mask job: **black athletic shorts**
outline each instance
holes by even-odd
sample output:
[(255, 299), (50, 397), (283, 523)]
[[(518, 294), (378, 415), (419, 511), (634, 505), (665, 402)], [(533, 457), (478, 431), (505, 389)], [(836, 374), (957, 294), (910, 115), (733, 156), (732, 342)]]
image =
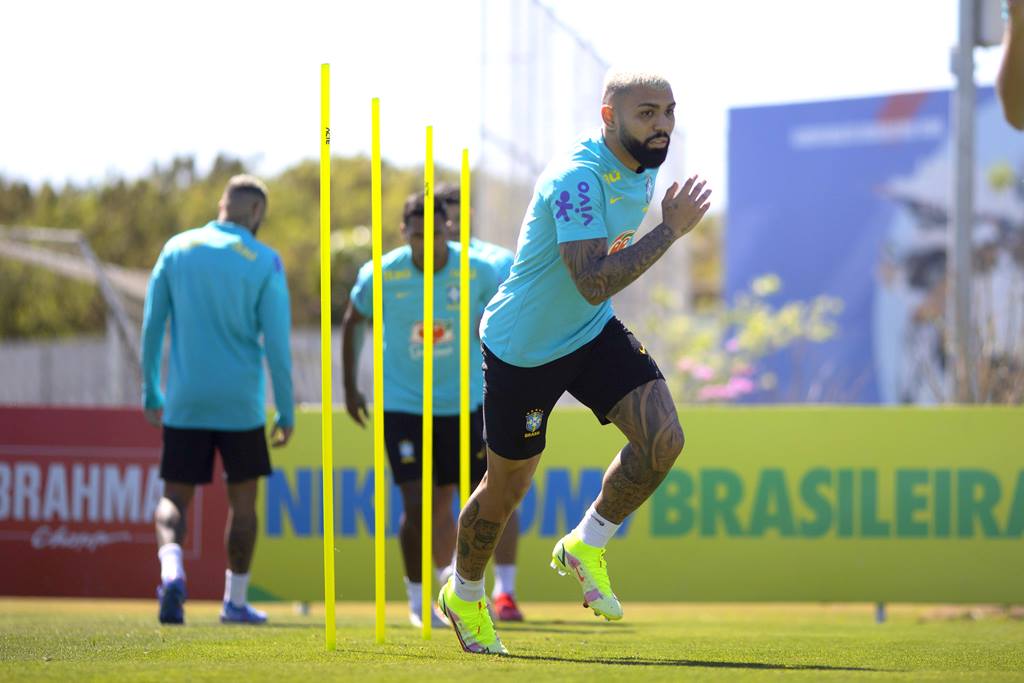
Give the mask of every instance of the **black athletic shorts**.
[(488, 447), (497, 454), (508, 459), (526, 459), (541, 453), (545, 448), (548, 419), (557, 401), (566, 391), (592, 410), (602, 424), (608, 424), (607, 413), (623, 398), (636, 388), (663, 376), (657, 365), (634, 335), (616, 318), (612, 318), (597, 337), (572, 353), (537, 367), (521, 367), (504, 363), (484, 345), (484, 438)]
[(272, 471), (264, 427), (260, 426), (249, 430), (231, 431), (174, 428), (164, 425), (163, 430), (163, 452), (161, 462), (161, 478), (171, 482), (195, 484), (206, 484), (212, 481), (215, 449), (220, 455), (228, 483), (237, 483), (269, 475)]
[[(422, 480), (422, 415), (390, 411), (384, 411), (384, 440), (395, 483), (401, 484)], [(459, 456), (460, 450), (459, 427), (459, 416), (434, 416), (433, 421), (433, 449), (434, 481), (437, 486), (459, 484)], [(479, 408), (470, 415), (470, 478), (473, 486), (479, 482), (486, 470), (486, 460), (482, 434), (483, 410)]]

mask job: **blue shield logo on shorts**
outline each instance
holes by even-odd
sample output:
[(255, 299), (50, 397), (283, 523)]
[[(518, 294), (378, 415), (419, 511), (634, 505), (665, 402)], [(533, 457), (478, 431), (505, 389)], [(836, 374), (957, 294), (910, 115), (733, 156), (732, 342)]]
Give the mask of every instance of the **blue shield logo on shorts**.
[(529, 411), (526, 415), (526, 431), (531, 434), (538, 432), (542, 424), (544, 411), (539, 409)]
[(415, 462), (415, 447), (412, 441), (408, 439), (402, 439), (398, 445), (401, 464), (410, 464)]

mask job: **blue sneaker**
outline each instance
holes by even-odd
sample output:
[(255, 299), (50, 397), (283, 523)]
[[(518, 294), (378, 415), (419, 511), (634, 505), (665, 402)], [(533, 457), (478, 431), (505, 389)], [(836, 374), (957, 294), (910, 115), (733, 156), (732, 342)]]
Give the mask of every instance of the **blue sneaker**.
[(159, 622), (165, 624), (184, 624), (184, 610), (183, 605), (187, 596), (185, 583), (183, 579), (179, 578), (172, 581), (163, 583), (157, 589), (157, 595), (159, 602)]
[(265, 623), (267, 619), (266, 613), (255, 609), (250, 605), (238, 606), (226, 600), (224, 600), (220, 618), (221, 623), (230, 623), (260, 625)]

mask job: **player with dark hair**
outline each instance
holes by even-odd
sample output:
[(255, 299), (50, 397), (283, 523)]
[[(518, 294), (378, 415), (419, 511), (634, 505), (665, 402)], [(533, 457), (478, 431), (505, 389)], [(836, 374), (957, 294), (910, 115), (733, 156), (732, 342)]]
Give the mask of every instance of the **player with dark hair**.
[[(283, 446), (293, 433), (294, 419), (290, 350), (290, 302), (285, 274), (279, 255), (255, 238), (267, 209), (268, 191), (263, 183), (250, 175), (239, 175), (230, 180), (220, 200), (218, 220), (179, 234), (167, 241), (153, 269), (147, 292), (142, 332), (143, 406), (147, 420), (163, 429), (161, 476), (166, 487), (154, 514), (161, 569), (159, 620), (163, 623), (183, 623), (186, 588), (181, 546), (186, 535), (186, 515), (196, 487), (212, 481), (215, 451), (220, 453), (227, 479), (229, 511), (226, 536), (228, 564), (221, 622), (262, 624), (267, 616), (247, 604), (247, 588), (257, 532), (256, 500), (259, 478), (272, 473), (264, 428), (266, 423), (263, 357), (267, 358), (278, 412), (272, 434), (273, 446)], [(161, 362), (164, 333), (168, 318), (171, 322), (170, 361), (166, 400), (161, 390)]]
[[(384, 313), (384, 420), (385, 444), (395, 483), (399, 486), (404, 508), (399, 527), (399, 538), (405, 567), (410, 623), (421, 626), (422, 419), (424, 244), (426, 238), (434, 239), (434, 391), (433, 402), (434, 484), (432, 517), (434, 546), (431, 550), (440, 581), (447, 579), (455, 549), (454, 495), (459, 479), (459, 430), (460, 396), (459, 347), (460, 245), (446, 241), (446, 212), (440, 201), (434, 204), (434, 236), (424, 235), (424, 198), (421, 192), (406, 199), (401, 230), (407, 244), (382, 256)], [(357, 386), (358, 348), (357, 332), (362, 321), (372, 321), (373, 261), (361, 267), (343, 321), (342, 361), (347, 413), (362, 427), (367, 417), (366, 403)], [(489, 263), (477, 254), (470, 252), (470, 289), (473, 338), (471, 364), (481, 365), (478, 322), (486, 304), (497, 289), (497, 279)], [(481, 376), (471, 377), (471, 479), (480, 480), (486, 466), (482, 444)], [(433, 624), (447, 626), (435, 610)]]
[(675, 103), (669, 83), (659, 75), (614, 71), (606, 79), (601, 113), (604, 130), (578, 143), (567, 156), (551, 161), (536, 183), (534, 198), (523, 221), (511, 274), (487, 307), (482, 324), (485, 439), (488, 451), (488, 472), (461, 512), (458, 528), (457, 571), (439, 593), (438, 603), (451, 622), (465, 652), (506, 653), (483, 601), (483, 573), (508, 518), (527, 492), (543, 451), (548, 420), (556, 401), (566, 390), (591, 409), (602, 424), (614, 423), (628, 440), (606, 471), (600, 494), (576, 528), (554, 545), (552, 566), (579, 583), (585, 607), (608, 619), (622, 619), (622, 606), (610, 587), (604, 546), (627, 517), (652, 495), (682, 451), (684, 438), (667, 384), (645, 347), (615, 318), (609, 298), (640, 277), (681, 237), (690, 232), (707, 212), (710, 192), (696, 176), (670, 187), (661, 203), (662, 222), (632, 245), (634, 235), (652, 199), (656, 170), (665, 160), (675, 122)]

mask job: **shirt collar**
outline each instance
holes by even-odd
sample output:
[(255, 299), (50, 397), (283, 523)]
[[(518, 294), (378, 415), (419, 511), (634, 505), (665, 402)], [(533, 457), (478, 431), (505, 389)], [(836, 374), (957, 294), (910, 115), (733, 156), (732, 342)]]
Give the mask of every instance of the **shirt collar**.
[(246, 227), (233, 222), (227, 221), (213, 220), (208, 224), (220, 229), (232, 232), (246, 233), (250, 235), (253, 233)]

